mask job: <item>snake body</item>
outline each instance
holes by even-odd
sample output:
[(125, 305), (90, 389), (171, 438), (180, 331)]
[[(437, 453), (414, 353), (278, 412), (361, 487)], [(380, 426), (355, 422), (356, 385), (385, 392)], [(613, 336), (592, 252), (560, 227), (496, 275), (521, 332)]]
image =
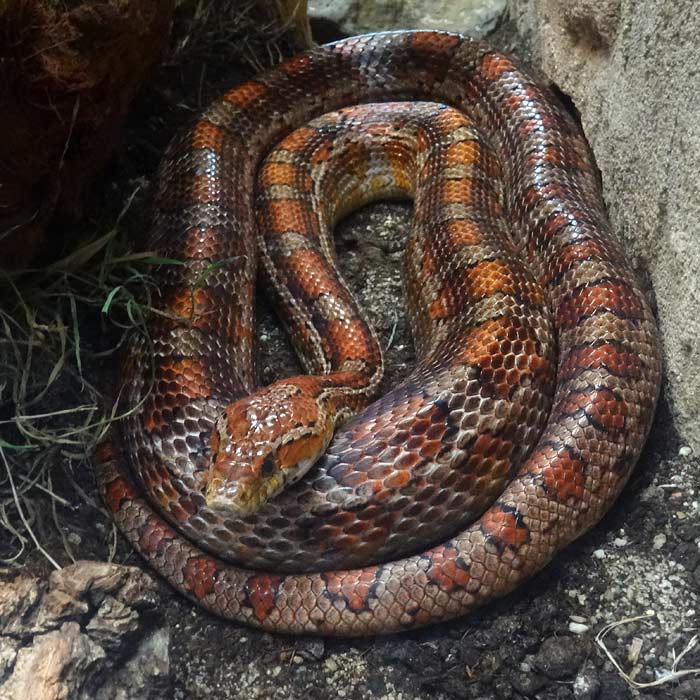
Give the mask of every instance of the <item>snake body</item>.
[[(655, 320), (619, 245), (612, 238), (592, 157), (577, 125), (546, 87), (506, 57), (475, 41), (449, 33), (416, 31), (359, 36), (303, 53), (227, 93), (171, 144), (161, 164), (149, 250), (184, 263), (158, 268), (159, 289), (169, 314), (149, 318), (149, 340), (135, 334), (121, 369), (130, 416), (118, 424), (98, 454), (97, 479), (118, 526), (145, 559), (175, 587), (217, 615), (274, 631), (355, 636), (399, 631), (458, 616), (517, 587), (602, 517), (625, 485), (650, 428), (660, 383), (660, 354)], [(236, 515), (206, 497), (216, 480), (222, 414), (235, 434), (239, 422), (232, 404), (254, 390), (253, 289), (259, 263), (310, 377), (298, 379), (316, 411), (361, 412), (340, 428), (322, 458), (303, 479), (252, 513)], [(386, 194), (412, 195), (415, 214), (404, 263), (406, 294), (419, 363), (410, 376), (364, 410), (381, 378), (381, 349), (335, 268), (328, 232), (336, 218), (362, 201)], [(256, 421), (288, 419), (254, 407)]]

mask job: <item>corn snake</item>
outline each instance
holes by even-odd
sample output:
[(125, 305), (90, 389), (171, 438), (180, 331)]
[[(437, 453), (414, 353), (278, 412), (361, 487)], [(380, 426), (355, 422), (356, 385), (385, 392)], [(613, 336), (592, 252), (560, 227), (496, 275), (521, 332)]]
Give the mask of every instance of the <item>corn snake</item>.
[[(652, 313), (609, 230), (595, 166), (579, 128), (546, 88), (506, 57), (475, 41), (440, 32), (399, 32), (352, 38), (308, 52), (229, 92), (171, 144), (161, 167), (150, 248), (186, 264), (162, 269), (159, 280), (164, 305), (183, 321), (150, 320), (156, 376), (153, 391), (100, 449), (98, 480), (119, 527), (149, 563), (179, 590), (217, 614), (275, 631), (359, 635), (398, 631), (457, 616), (516, 587), (601, 518), (624, 486), (650, 427), (661, 375), (658, 342)], [(368, 198), (360, 183), (378, 160), (388, 181), (375, 185), (369, 196), (399, 192), (414, 195), (416, 220), (406, 255), (406, 289), (420, 364), (406, 380), (338, 430), (322, 460), (300, 482), (251, 514), (232, 515), (204, 496), (214, 482), (226, 498), (226, 468), (211, 458), (243, 420), (227, 406), (254, 389), (252, 294), (259, 257), (306, 366), (321, 376), (353, 372), (366, 378), (368, 400), (381, 372), (381, 352), (340, 280), (315, 273), (325, 259), (333, 266), (326, 233), (343, 209)], [(140, 405), (147, 385), (145, 346), (135, 337), (122, 367), (129, 405)], [(301, 200), (332, 203), (319, 224), (296, 206)], [(272, 144), (284, 138), (259, 171), (269, 189), (254, 200), (256, 170)], [(256, 231), (255, 213), (274, 232), (264, 240)], [(385, 107), (341, 110), (350, 104), (389, 102)], [(361, 140), (369, 130), (380, 140), (377, 148)], [(317, 177), (302, 165), (311, 159), (322, 169)], [(343, 178), (342, 162), (361, 175)], [(359, 347), (370, 352), (370, 360), (359, 360)], [(435, 102), (394, 105), (407, 99)], [(332, 119), (318, 116), (341, 108)], [(272, 258), (285, 272), (273, 271)]]

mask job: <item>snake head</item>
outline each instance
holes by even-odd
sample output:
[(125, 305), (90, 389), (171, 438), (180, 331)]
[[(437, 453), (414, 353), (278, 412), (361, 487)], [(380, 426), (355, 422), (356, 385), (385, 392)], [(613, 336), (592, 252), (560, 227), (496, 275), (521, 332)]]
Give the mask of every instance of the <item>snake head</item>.
[(213, 509), (230, 512), (243, 516), (252, 514), (289, 484), (301, 478), (323, 453), (333, 434), (333, 420), (317, 398), (317, 390), (305, 377), (275, 383), (227, 406), (217, 421), (211, 438), (212, 460), (205, 495), (206, 504)]

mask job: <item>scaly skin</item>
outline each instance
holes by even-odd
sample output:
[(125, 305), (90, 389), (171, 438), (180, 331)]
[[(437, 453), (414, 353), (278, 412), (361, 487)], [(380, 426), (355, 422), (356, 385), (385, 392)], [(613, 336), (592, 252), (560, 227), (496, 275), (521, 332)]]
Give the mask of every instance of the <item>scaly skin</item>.
[[(128, 405), (138, 408), (117, 427), (98, 455), (97, 478), (118, 526), (151, 565), (179, 590), (218, 615), (274, 631), (354, 636), (399, 631), (455, 617), (516, 588), (602, 517), (625, 485), (650, 427), (660, 383), (659, 343), (652, 313), (608, 226), (595, 167), (581, 132), (547, 89), (505, 57), (472, 40), (439, 32), (400, 32), (352, 38), (306, 53), (229, 92), (169, 147), (162, 164), (149, 249), (186, 264), (162, 267), (158, 274), (164, 304), (177, 319), (154, 316), (149, 322), (154, 358), (141, 338), (133, 338), (122, 369)], [(235, 401), (253, 389), (253, 286), (259, 256), (284, 320), (307, 367), (332, 385), (334, 410), (348, 404), (338, 374), (345, 376), (366, 404), (381, 374), (381, 352), (334, 267), (327, 234), (335, 216), (370, 196), (399, 192), (415, 196), (415, 220), (406, 255), (405, 277), (409, 315), (421, 360), (410, 377), (339, 430), (324, 456), (303, 479), (252, 514), (238, 517), (204, 500), (212, 469), (213, 426)], [(352, 104), (407, 99), (440, 102), (455, 108), (394, 106), (345, 112), (302, 126), (322, 113)], [(266, 188), (255, 202), (254, 174), (271, 145), (287, 134), (289, 138), (269, 156), (259, 176)], [(387, 176), (383, 185), (362, 186), (362, 172)], [(374, 157), (365, 135), (371, 130), (379, 140)], [(269, 233), (257, 235), (256, 211)], [(320, 397), (320, 384), (308, 379), (312, 396)], [(307, 205), (321, 207), (319, 220), (307, 213)], [(148, 387), (154, 362), (155, 385), (143, 403)], [(302, 166), (307, 157), (317, 162), (313, 172)], [(553, 336), (559, 349), (556, 363), (551, 354)], [(343, 160), (353, 174), (340, 175)]]

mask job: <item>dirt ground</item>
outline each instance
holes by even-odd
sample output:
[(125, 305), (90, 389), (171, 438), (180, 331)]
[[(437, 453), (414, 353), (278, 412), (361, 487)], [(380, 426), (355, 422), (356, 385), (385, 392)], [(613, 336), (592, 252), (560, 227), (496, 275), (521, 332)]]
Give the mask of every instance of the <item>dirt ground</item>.
[[(700, 698), (700, 678), (691, 676), (643, 690), (631, 690), (594, 639), (606, 624), (654, 611), (646, 620), (615, 628), (604, 640), (609, 651), (638, 683), (652, 682), (664, 675), (697, 631), (700, 590), (700, 509), (698, 496), (700, 460), (690, 452), (674, 429), (672, 412), (662, 396), (653, 431), (630, 484), (607, 517), (518, 592), (468, 617), (410, 634), (359, 641), (275, 636), (224, 622), (196, 608), (163, 585), (159, 623), (170, 626), (173, 697), (177, 699), (254, 698), (366, 698), (408, 700), (423, 698), (532, 698), (548, 699)], [(117, 214), (137, 184), (142, 186), (127, 220), (136, 233), (145, 225), (148, 194), (158, 159), (175, 127), (185, 123), (209, 100), (237, 80), (221, 61), (198, 66), (161, 68), (136, 105), (125, 130), (121, 153), (99, 184), (91, 207), (93, 222)], [(403, 375), (412, 361), (412, 347), (401, 305), (400, 258), (410, 219), (410, 205), (386, 202), (358, 212), (338, 227), (337, 242), (342, 267), (388, 349), (388, 385)], [(82, 558), (105, 559), (112, 544), (112, 526), (97, 501), (90, 472), (76, 474), (78, 482), (95, 501), (94, 508), (59, 483), (58, 490), (74, 507), (61, 510), (62, 520)], [(260, 302), (261, 381), (265, 382), (298, 369), (290, 347), (264, 301)], [(497, 47), (517, 52), (517, 39), (507, 27), (490, 40)], [(46, 573), (47, 563), (35, 552), (25, 562), (25, 572)], [(116, 558), (120, 562), (141, 563), (120, 538)], [(680, 668), (700, 667), (700, 653), (697, 647), (684, 656)], [(56, 532), (54, 556), (67, 562)], [(636, 658), (629, 655), (642, 643)]]

